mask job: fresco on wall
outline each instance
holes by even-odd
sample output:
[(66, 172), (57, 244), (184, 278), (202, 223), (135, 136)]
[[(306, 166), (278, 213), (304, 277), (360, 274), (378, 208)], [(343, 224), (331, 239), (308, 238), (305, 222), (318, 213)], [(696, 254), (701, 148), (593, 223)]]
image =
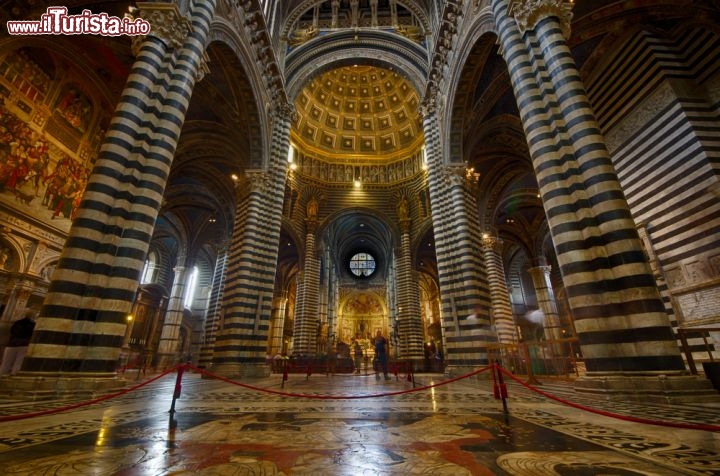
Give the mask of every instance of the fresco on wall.
[(347, 315), (368, 314), (381, 314), (384, 312), (381, 304), (376, 297), (368, 293), (358, 293), (348, 298), (344, 305), (343, 314)]
[(66, 154), (54, 148), (57, 154), (51, 154), (52, 145), (43, 134), (31, 129), (28, 124), (9, 111), (0, 103), (0, 201), (5, 204), (37, 219), (53, 223), (55, 226), (67, 229), (76, 212), (90, 172), (87, 168)]
[(79, 86), (74, 84), (67, 84), (60, 95), (57, 102), (55, 110), (58, 116), (77, 131), (82, 133), (86, 132), (91, 110), (91, 101), (87, 96), (79, 92)]

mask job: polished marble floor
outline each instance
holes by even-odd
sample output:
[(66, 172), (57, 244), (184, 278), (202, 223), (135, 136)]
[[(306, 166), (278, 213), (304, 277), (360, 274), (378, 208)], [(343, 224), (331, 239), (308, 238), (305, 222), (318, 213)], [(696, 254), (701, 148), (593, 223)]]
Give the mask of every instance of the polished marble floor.
[[(485, 375), (436, 386), (447, 378), (439, 374), (418, 374), (414, 383), (400, 376), (387, 381), (367, 375), (290, 374), (285, 382), (280, 375), (232, 383), (185, 372), (181, 395), (170, 412), (176, 380), (174, 373), (130, 393), (89, 406), (28, 419), (0, 422), (0, 474), (5, 475), (364, 475), (531, 475), (619, 475), (720, 475), (720, 432), (675, 428), (635, 423), (588, 412), (552, 401), (511, 382), (505, 414), (502, 402), (493, 397), (492, 384)], [(720, 425), (720, 404), (672, 405), (604, 402), (576, 396), (567, 382), (543, 382), (542, 390), (577, 403), (613, 413), (651, 419), (705, 425)], [(52, 410), (75, 402), (65, 401), (36, 402), (0, 400), (0, 417)]]

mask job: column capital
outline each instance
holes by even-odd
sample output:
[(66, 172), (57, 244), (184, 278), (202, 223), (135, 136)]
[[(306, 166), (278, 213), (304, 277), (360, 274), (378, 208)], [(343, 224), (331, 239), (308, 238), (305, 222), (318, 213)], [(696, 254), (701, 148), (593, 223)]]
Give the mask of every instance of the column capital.
[(319, 223), (317, 219), (315, 218), (307, 218), (306, 221), (306, 233), (309, 234), (315, 235), (317, 231)]
[(292, 123), (296, 122), (299, 116), (294, 106), (286, 101), (281, 99), (277, 99), (271, 103), (269, 110), (270, 117), (273, 124), (277, 121), (282, 122)]
[(475, 173), (473, 168), (468, 168), (463, 165), (451, 165), (445, 167), (443, 170), (443, 174), (444, 178), (451, 187), (456, 186), (460, 186), (466, 189), (470, 192), (474, 194), (477, 190), (479, 178), (479, 174)]
[(537, 266), (532, 268), (528, 268), (529, 275), (534, 278), (540, 278), (544, 279), (545, 277), (549, 277), (551, 270), (551, 266), (547, 265)]
[(159, 3), (149, 2), (139, 2), (136, 4), (137, 8), (127, 15), (132, 17), (136, 15), (150, 23), (151, 27), (151, 32), (144, 36), (137, 36), (133, 38), (133, 49), (139, 48), (139, 44), (144, 40), (146, 36), (151, 36), (160, 40), (167, 46), (171, 48), (177, 48), (181, 47), (185, 39), (192, 30), (192, 25), (190, 20), (181, 14), (177, 4), (168, 2)]
[(420, 115), (424, 118), (430, 116), (439, 114), (443, 108), (444, 102), (444, 97), (437, 86), (430, 86), (428, 91), (422, 99), (418, 107)]
[(570, 35), (573, 2), (569, 0), (510, 0), (508, 6), (508, 15), (515, 18), (519, 28), (522, 33), (528, 30), (533, 30), (541, 20), (550, 17), (556, 17), (560, 22), (563, 32), (564, 37), (568, 39)]
[(482, 236), (482, 243), (484, 248), (491, 250), (498, 254), (502, 252), (503, 245), (503, 241), (501, 238), (485, 233)]
[(246, 169), (244, 172), (244, 177), (238, 181), (237, 188), (238, 197), (254, 191), (258, 191), (262, 192), (267, 190), (269, 178), (267, 172), (263, 169)]

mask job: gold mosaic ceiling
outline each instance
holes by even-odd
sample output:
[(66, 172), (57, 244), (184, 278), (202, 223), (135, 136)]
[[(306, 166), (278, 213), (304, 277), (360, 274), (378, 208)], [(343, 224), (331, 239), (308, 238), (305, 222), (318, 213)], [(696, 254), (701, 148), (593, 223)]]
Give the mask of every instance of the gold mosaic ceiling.
[(418, 112), (418, 95), (414, 88), (400, 75), (392, 71), (372, 66), (349, 66), (332, 70), (316, 77), (303, 89), (295, 103), (299, 118), (293, 130), (293, 140), (300, 150), (326, 159), (383, 161), (407, 157), (418, 150), (423, 143), (422, 122)]

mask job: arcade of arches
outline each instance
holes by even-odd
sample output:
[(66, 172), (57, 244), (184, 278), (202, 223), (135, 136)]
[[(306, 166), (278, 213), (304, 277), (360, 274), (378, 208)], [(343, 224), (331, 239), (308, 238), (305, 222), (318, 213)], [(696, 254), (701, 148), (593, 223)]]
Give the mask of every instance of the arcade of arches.
[[(29, 308), (38, 314), (35, 332), (21, 371), (7, 385), (20, 391), (70, 376), (97, 386), (117, 378), (119, 369), (136, 366), (166, 368), (182, 360), (230, 376), (263, 374), (268, 356), (320, 358), (357, 339), (372, 353), (372, 338), (378, 330), (389, 338), (393, 358), (417, 364), (436, 356), (450, 373), (473, 369), (498, 356), (510, 359), (523, 347), (570, 363), (579, 388), (587, 391), (658, 392), (658, 376), (676, 378), (694, 392), (708, 386), (690, 373), (694, 362), (717, 359), (720, 330), (720, 191), (718, 167), (720, 100), (720, 5), (705, 1), (598, 2), (543, 0), (398, 0), (182, 1), (163, 3), (72, 1), (66, 3), (71, 14), (89, 10), (145, 18), (153, 25), (148, 36), (0, 36), (0, 288), (3, 294), (0, 333), (4, 344), (10, 324)], [(39, 19), (50, 3), (7, 0), (1, 20)]]

